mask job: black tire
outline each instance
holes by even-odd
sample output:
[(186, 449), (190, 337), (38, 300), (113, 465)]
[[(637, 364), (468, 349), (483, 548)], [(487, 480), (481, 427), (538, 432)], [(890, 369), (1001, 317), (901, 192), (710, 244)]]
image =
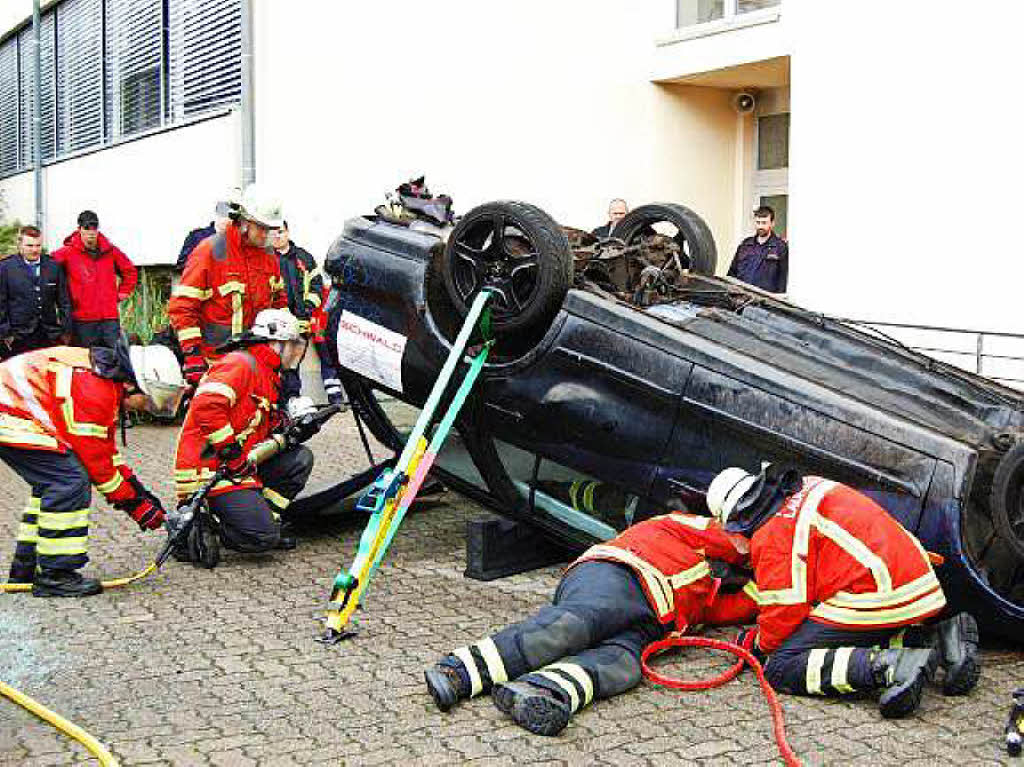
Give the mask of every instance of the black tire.
[(548, 327), (559, 310), (572, 280), (572, 254), (565, 234), (556, 222), (538, 207), (518, 201), (497, 201), (478, 206), (465, 215), (452, 231), (440, 259), (440, 267), (446, 290), (461, 319), (466, 316), (473, 301), (481, 288), (488, 287), (496, 292), (490, 303), (492, 309), (492, 328), (496, 338)]
[(1000, 539), (1012, 549), (1020, 557), (1024, 560), (1024, 442), (1019, 442), (1001, 458), (993, 477), (990, 499), (990, 508), (993, 524)]
[(690, 261), (690, 271), (705, 275), (714, 275), (717, 264), (717, 250), (713, 235), (706, 223), (698, 214), (683, 205), (672, 203), (653, 203), (638, 207), (627, 214), (615, 228), (613, 235), (631, 244), (637, 239), (650, 231), (650, 227), (659, 222), (667, 222), (676, 227), (688, 246)]

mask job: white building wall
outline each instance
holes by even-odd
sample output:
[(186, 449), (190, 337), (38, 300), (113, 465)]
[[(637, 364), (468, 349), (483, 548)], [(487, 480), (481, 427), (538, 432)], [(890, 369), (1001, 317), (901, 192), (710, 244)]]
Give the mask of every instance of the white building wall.
[(634, 205), (664, 199), (691, 205), (706, 217), (721, 243), (732, 236), (735, 118), (724, 90), (652, 85), (650, 78), (655, 38), (673, 25), (674, 6), (670, 2), (634, 3), (627, 0), (529, 0), (500, 6), (468, 0), (428, 3), (409, 0), (386, 4), (298, 0), (288, 3), (257, 3), (256, 108), (258, 177), (282, 193), (295, 238), (320, 258), (350, 216), (371, 211), (400, 181), (424, 172), (432, 191), (452, 194), (459, 213), (490, 199), (522, 199), (539, 205), (564, 224), (590, 228), (603, 223), (609, 198), (622, 196)]
[(791, 295), (800, 302), (834, 314), (895, 321), (1024, 332), (1024, 315), (1018, 310), (1024, 275), (1020, 217), (1024, 157), (1019, 109), (1020, 31), (1024, 26), (1024, 3), (1002, 0), (942, 7), (926, 0), (895, 3), (885, 0), (784, 0), (783, 13), (793, 35), (791, 168)]
[[(174, 263), (185, 235), (192, 229), (210, 223), (215, 202), (239, 181), (239, 125), (236, 111), (206, 120), (44, 166), (43, 180), (46, 209), (44, 241), (48, 249), (55, 250), (76, 227), (77, 213), (86, 208), (97, 211), (103, 232), (138, 265)], [(35, 219), (33, 172), (25, 172), (0, 181), (8, 218), (28, 222)]]

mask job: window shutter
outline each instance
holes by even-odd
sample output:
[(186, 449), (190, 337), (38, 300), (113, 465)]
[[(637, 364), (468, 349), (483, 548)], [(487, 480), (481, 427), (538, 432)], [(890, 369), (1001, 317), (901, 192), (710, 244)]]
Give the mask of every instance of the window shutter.
[(172, 119), (178, 120), (213, 109), (239, 102), (241, 93), (241, 6), (239, 0), (170, 0), (170, 78)]
[(102, 39), (102, 0), (67, 0), (57, 7), (57, 35), (58, 57), (57, 82), (60, 95), (60, 124), (59, 149), (63, 154), (101, 144), (104, 137)]
[(110, 95), (112, 137), (117, 137), (159, 126), (162, 121), (162, 0), (107, 0), (107, 29), (108, 83)]
[(17, 39), (12, 37), (0, 47), (0, 177), (11, 174), (19, 170), (19, 95)]
[[(54, 16), (52, 12), (41, 17), (41, 85), (42, 95), (40, 107), (42, 119), (40, 129), (43, 161), (52, 159), (55, 155), (56, 122), (54, 56), (55, 51), (54, 30)], [(23, 168), (32, 168), (34, 147), (32, 132), (32, 117), (35, 86), (34, 73), (33, 32), (30, 25), (18, 34), (21, 59), (21, 70), (20, 74), (22, 99), (21, 122), (21, 163)]]

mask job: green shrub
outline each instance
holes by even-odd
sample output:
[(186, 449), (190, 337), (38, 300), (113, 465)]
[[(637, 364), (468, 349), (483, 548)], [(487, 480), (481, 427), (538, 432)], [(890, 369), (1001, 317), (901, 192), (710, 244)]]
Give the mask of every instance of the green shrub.
[(120, 315), (122, 327), (130, 339), (136, 334), (142, 343), (149, 343), (155, 333), (166, 327), (169, 323), (167, 308), (171, 290), (171, 267), (139, 267), (139, 281), (134, 293), (120, 306)]
[(9, 223), (4, 223), (0, 222), (0, 258), (17, 252), (17, 247), (18, 233), (21, 225), (17, 220)]

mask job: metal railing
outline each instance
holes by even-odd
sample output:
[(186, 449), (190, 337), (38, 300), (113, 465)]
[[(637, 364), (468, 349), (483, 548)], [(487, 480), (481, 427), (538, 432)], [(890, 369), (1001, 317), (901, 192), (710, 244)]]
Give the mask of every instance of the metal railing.
[(840, 318), (835, 318), (840, 321), (873, 330), (880, 335), (911, 350), (922, 353), (944, 362), (1020, 389), (1024, 389), (1024, 334), (937, 326)]

